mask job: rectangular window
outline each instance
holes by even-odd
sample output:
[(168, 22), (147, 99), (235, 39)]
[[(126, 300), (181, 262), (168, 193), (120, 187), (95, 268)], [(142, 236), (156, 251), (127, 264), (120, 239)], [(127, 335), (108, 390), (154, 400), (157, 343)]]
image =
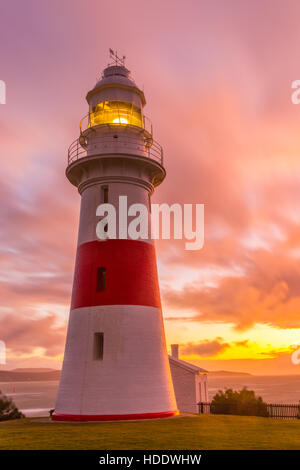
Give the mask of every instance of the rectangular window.
[(97, 269), (97, 292), (105, 290), (106, 280), (106, 269), (105, 267), (101, 267)]
[(102, 186), (102, 197), (103, 203), (108, 203), (108, 186)]
[(96, 360), (103, 360), (103, 352), (104, 336), (103, 332), (96, 332), (98, 333), (94, 333), (94, 337), (93, 354), (93, 359)]

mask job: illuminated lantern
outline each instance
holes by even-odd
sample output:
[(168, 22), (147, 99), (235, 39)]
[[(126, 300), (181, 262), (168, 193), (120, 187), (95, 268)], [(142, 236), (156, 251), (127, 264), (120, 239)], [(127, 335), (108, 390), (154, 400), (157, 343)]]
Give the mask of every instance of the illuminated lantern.
[(91, 421), (141, 419), (166, 417), (178, 414), (166, 348), (156, 263), (156, 256), (153, 240), (123, 238), (99, 240), (96, 234), (96, 226), (100, 219), (96, 215), (97, 207), (103, 203), (114, 204), (119, 221), (119, 196), (127, 196), (128, 206), (137, 203), (144, 204), (150, 210), (150, 198), (154, 190), (165, 178), (162, 148), (153, 140), (151, 124), (142, 113), (145, 103), (144, 93), (136, 86), (124, 64), (115, 56), (115, 64), (107, 67), (98, 83), (87, 95), (89, 113), (80, 125), (80, 137), (69, 147), (69, 157), (66, 175), (70, 182), (77, 187), (81, 197), (81, 208), (76, 261), (70, 314), (64, 359), (55, 411), (51, 419), (58, 421)]

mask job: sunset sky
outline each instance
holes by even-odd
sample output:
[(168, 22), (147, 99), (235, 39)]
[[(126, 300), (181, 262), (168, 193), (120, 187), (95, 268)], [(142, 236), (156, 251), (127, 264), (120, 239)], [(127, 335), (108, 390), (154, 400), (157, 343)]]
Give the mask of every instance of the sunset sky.
[(87, 112), (86, 94), (95, 84), (109, 60), (108, 49), (112, 48), (127, 56), (126, 64), (138, 86), (144, 90), (147, 102), (145, 113), (153, 122), (155, 139), (164, 147), (167, 180), (156, 190), (153, 202), (205, 204), (205, 245), (201, 251), (185, 251), (183, 241), (157, 241), (157, 255), (167, 343), (179, 343), (182, 357), (210, 370), (222, 369), (262, 374), (299, 374), (300, 370), (291, 360), (292, 345), (300, 342), (300, 107), (291, 103), (291, 82), (300, 78), (299, 41), (300, 2), (290, 0), (220, 1), (182, 0), (120, 1), (78, 0), (11, 0), (0, 5), (0, 77), (7, 85), (7, 104), (0, 106), (1, 195), (0, 268), (0, 340), (7, 342), (7, 364), (0, 368), (31, 367), (61, 367), (69, 309), (78, 227), (80, 196), (66, 178), (67, 148), (79, 134), (79, 121)]

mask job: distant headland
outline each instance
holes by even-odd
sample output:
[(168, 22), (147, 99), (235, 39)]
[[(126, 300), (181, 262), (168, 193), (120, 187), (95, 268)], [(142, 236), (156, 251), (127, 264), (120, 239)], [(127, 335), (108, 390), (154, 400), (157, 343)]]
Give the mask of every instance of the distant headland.
[[(18, 368), (11, 370), (0, 370), (0, 383), (7, 382), (22, 382), (29, 381), (27, 382), (44, 381), (57, 381), (60, 379), (61, 371), (59, 370), (48, 368)], [(237, 372), (221, 370), (207, 372), (209, 376), (250, 376), (251, 374), (243, 372)]]
[(0, 370), (0, 382), (22, 382), (29, 381), (27, 382), (42, 381), (55, 381), (59, 380), (61, 372), (60, 370), (51, 369), (45, 368), (19, 368), (12, 370)]
[(249, 376), (254, 375), (249, 373), (236, 371), (216, 370), (218, 371), (209, 371), (208, 375), (211, 376)]

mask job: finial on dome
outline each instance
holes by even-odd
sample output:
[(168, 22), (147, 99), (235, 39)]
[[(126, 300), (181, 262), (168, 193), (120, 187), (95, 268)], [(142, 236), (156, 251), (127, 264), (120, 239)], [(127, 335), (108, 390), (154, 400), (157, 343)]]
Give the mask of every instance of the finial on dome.
[(110, 58), (113, 61), (107, 65), (109, 66), (113, 65), (116, 66), (121, 66), (125, 67), (125, 63), (126, 55), (122, 56), (122, 58), (118, 57), (117, 52), (110, 48), (109, 50)]

